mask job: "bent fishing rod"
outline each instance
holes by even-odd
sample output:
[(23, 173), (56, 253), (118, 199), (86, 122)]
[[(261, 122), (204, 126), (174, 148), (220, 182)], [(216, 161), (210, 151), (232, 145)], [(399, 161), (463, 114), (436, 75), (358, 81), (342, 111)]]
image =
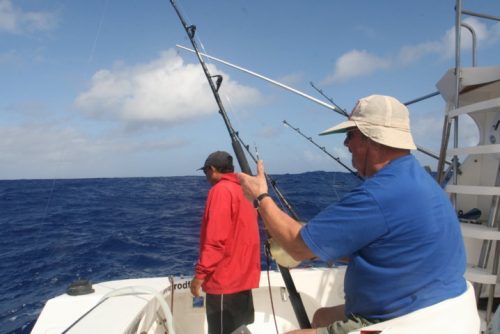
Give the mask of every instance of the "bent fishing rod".
[(342, 166), (350, 172), (361, 180), (363, 181), (365, 179), (362, 177), (356, 172), (341, 161), (340, 158), (334, 156), (326, 150), (324, 146), (321, 146), (314, 141), (311, 136), (307, 136), (303, 133), (302, 133), (300, 129), (293, 126), (288, 122), (285, 120), (283, 120), (284, 125), (294, 130), (299, 134), (305, 138), (310, 142), (321, 150), (326, 154), (336, 161)]
[[(203, 69), (205, 76), (208, 81), (213, 94), (219, 108), (219, 112), (223, 119), (230, 136), (233, 149), (236, 156), (242, 172), (251, 175), (251, 170), (238, 138), (237, 132), (234, 130), (226, 113), (220, 97), (218, 91), (222, 82), (222, 76), (218, 75), (212, 76), (209, 71), (198, 49), (198, 47), (194, 38), (196, 30), (196, 26), (187, 24), (177, 7), (174, 0), (170, 0), (170, 1), (190, 40), (199, 62)], [(293, 309), (300, 327), (301, 329), (311, 328), (311, 325), (301, 298), (297, 291), (294, 283), (289, 271), (289, 269), (278, 264), (281, 273), (286, 286), (288, 290)], [(217, 79), (216, 83), (213, 82), (213, 78)]]

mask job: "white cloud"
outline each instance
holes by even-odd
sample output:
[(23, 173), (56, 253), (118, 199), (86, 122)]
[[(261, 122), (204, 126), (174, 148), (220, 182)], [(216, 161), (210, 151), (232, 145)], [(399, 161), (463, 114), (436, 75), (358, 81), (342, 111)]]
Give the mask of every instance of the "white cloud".
[(304, 74), (302, 73), (291, 73), (293, 74), (289, 74), (279, 79), (278, 81), (287, 85), (290, 85), (302, 82), (304, 78)]
[(367, 75), (381, 69), (389, 68), (391, 64), (388, 60), (376, 56), (364, 50), (361, 51), (357, 50), (353, 50), (341, 56), (336, 63), (334, 73), (325, 78), (322, 82), (322, 84), (330, 84), (345, 81), (357, 77)]
[[(171, 125), (178, 122), (198, 118), (218, 111), (218, 109), (205, 77), (199, 64), (184, 64), (183, 59), (172, 50), (167, 50), (157, 59), (147, 64), (130, 67), (119, 65), (110, 70), (104, 69), (94, 74), (88, 90), (78, 96), (75, 102), (77, 108), (94, 117), (144, 124), (150, 123)], [(222, 74), (224, 79), (220, 91), (221, 96), (227, 95), (231, 96), (232, 106), (237, 106), (254, 104), (261, 100), (259, 92), (255, 89), (243, 86), (232, 80), (228, 76), (209, 64), (208, 67), (211, 74)]]
[[(137, 140), (128, 140), (122, 137), (96, 138), (90, 137), (79, 130), (70, 127), (62, 128), (55, 127), (44, 124), (32, 124), (20, 126), (0, 128), (0, 151), (4, 152), (0, 158), (0, 161), (18, 160), (20, 159), (26, 161), (34, 159), (47, 162), (64, 159), (67, 162), (72, 162), (80, 160), (95, 154), (99, 154), (111, 152), (140, 152), (144, 150), (162, 150), (181, 146), (185, 144), (182, 140), (176, 139), (168, 139), (149, 141), (142, 139), (138, 142)], [(12, 159), (15, 155), (16, 159)]]
[[(498, 29), (498, 24), (490, 28), (482, 21), (476, 18), (468, 18), (462, 21), (474, 30), (476, 36), (477, 46), (478, 47), (484, 46), (484, 43), (494, 43), (498, 42), (498, 37), (500, 37), (495, 30)], [(442, 47), (438, 55), (446, 59), (454, 57), (455, 53), (455, 28), (453, 27), (446, 32), (441, 41)], [(466, 28), (462, 26), (461, 33), (461, 47), (462, 51), (472, 49), (472, 33)]]
[[(455, 56), (455, 27), (448, 29), (440, 40), (424, 42), (416, 45), (409, 45), (403, 46), (395, 56), (380, 57), (365, 50), (361, 51), (357, 50), (353, 50), (346, 53), (339, 58), (336, 63), (333, 72), (323, 79), (322, 84), (334, 84), (354, 78), (369, 75), (377, 71), (398, 66), (407, 66), (416, 62), (427, 56), (432, 55), (437, 56), (438, 59), (449, 59)], [(475, 18), (468, 18), (462, 21), (472, 27), (475, 32), (477, 41), (477, 47), (486, 45), (496, 43), (500, 40), (500, 23), (490, 26)], [(462, 28), (461, 33), (462, 37), (461, 50), (470, 50), (472, 47), (472, 39), (471, 34), (468, 29)]]
[(433, 53), (438, 54), (443, 53), (443, 50), (448, 50), (447, 48), (443, 47), (443, 43), (437, 42), (425, 42), (420, 44), (412, 46), (404, 46), (401, 48), (394, 64), (403, 65), (401, 66), (408, 65), (414, 63), (420, 59), (425, 56)]
[(418, 136), (423, 138), (429, 135), (429, 133), (436, 133), (440, 134), (443, 126), (443, 119), (442, 114), (437, 113), (435, 114), (425, 114), (424, 116), (418, 117), (411, 121), (411, 131), (414, 136)]
[(14, 6), (10, 0), (0, 0), (0, 31), (3, 31), (11, 33), (30, 33), (40, 31), (51, 31), (57, 24), (58, 19), (56, 14), (48, 12), (41, 12), (43, 11), (36, 12), (34, 11), (28, 12)]
[[(441, 140), (441, 136), (443, 129), (443, 119), (439, 112), (429, 113), (418, 115), (419, 111), (416, 111), (412, 117), (411, 126), (411, 130), (415, 143), (421, 148), (436, 155), (439, 155)], [(465, 116), (459, 118), (459, 146), (463, 147), (474, 146), (478, 145), (479, 133), (477, 126), (472, 119), (472, 118)], [(425, 156), (422, 152), (421, 156), (424, 158), (425, 164), (432, 165), (434, 169), (437, 164), (437, 160)], [(452, 147), (453, 141), (453, 137), (450, 137), (448, 147)]]
[(273, 127), (275, 126), (265, 126), (258, 129), (257, 136), (260, 138), (272, 138), (277, 136), (282, 133), (282, 132), (281, 128)]
[(0, 127), (0, 149), (3, 153), (0, 158), (3, 164), (12, 161), (22, 161), (27, 162), (33, 159), (37, 161), (40, 157), (45, 161), (52, 161), (58, 158), (62, 146), (70, 142), (80, 141), (81, 139), (74, 130), (68, 129), (59, 129), (56, 131), (48, 126), (24, 125), (26, 126)]
[[(36, 178), (44, 178), (85, 175), (95, 175), (105, 169), (105, 165), (112, 165), (117, 157), (128, 157), (128, 161), (138, 161), (137, 156), (141, 154), (160, 151), (164, 154), (168, 151), (182, 147), (188, 144), (184, 140), (174, 137), (147, 140), (142, 138), (127, 136), (112, 136), (93, 137), (77, 129), (70, 127), (60, 127), (40, 123), (6, 127), (0, 127), (0, 174), (4, 178), (21, 178), (27, 175)], [(121, 171), (128, 171), (122, 165)]]

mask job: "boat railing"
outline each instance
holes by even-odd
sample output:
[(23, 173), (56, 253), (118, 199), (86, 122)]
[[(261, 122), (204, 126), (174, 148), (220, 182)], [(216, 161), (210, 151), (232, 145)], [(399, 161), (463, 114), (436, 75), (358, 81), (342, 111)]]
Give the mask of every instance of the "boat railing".
[[(477, 67), (477, 40), (475, 31), (473, 27), (462, 21), (462, 16), (465, 15), (491, 20), (500, 21), (500, 17), (462, 9), (462, 0), (456, 0), (455, 33), (455, 95), (454, 108), (458, 109), (460, 106), (459, 91), (460, 93), (461, 67), (461, 27), (463, 27), (470, 31), (472, 39), (472, 66)], [(442, 139), (436, 176), (438, 183), (442, 184), (444, 176), (444, 167), (448, 144), (450, 136), (451, 126), (453, 123), (453, 147), (458, 148), (458, 118), (457, 116), (450, 118), (446, 114), (444, 121)], [(459, 163), (458, 160), (458, 156), (454, 155), (452, 159), (453, 183), (456, 184), (458, 175), (457, 171)], [(452, 201), (454, 204), (456, 200), (456, 196), (452, 196)]]
[[(451, 179), (446, 189), (456, 210), (467, 209), (474, 205), (489, 213), (487, 219), (468, 221), (462, 219), (461, 224), (462, 234), (467, 240), (467, 251), (471, 256), (469, 260), (475, 264), (470, 263), (464, 276), (474, 284), (477, 300), (481, 295), (482, 285), (488, 286), (485, 320), (486, 324), (490, 322), (493, 310), (493, 302), (497, 280), (500, 251), (498, 244), (500, 237), (500, 230), (497, 220), (497, 214), (500, 210), (500, 171), (499, 167), (500, 147), (496, 142), (496, 137), (486, 132), (493, 126), (496, 132), (495, 115), (500, 114), (500, 97), (496, 94), (486, 93), (489, 86), (490, 91), (495, 91), (498, 80), (498, 69), (484, 69), (477, 67), (477, 36), (473, 27), (461, 21), (464, 15), (491, 20), (500, 21), (500, 17), (468, 11), (462, 8), (462, 0), (456, 0), (455, 33), (455, 66), (443, 77), (438, 85), (447, 104), (444, 120), (439, 158), (436, 176), (438, 183), (442, 184), (445, 177), (444, 166), (445, 157), (452, 157)], [(459, 119), (460, 115), (468, 115), (473, 118), (480, 131), (480, 139), (477, 147), (459, 147)], [(471, 33), (472, 68), (462, 67), (461, 61), (462, 41), (462, 27)], [(462, 168), (468, 170), (467, 175), (460, 175), (458, 154), (468, 155)], [(479, 243), (480, 250), (479, 259), (475, 258), (474, 251)], [(491, 70), (495, 75), (489, 76), (485, 74)], [(490, 258), (490, 251), (494, 249), (494, 254)], [(448, 145), (452, 137), (453, 143)], [(453, 127), (453, 136), (450, 135)]]
[[(100, 302), (98, 304), (110, 298), (131, 295), (151, 294), (159, 305), (158, 309), (162, 311), (163, 315), (163, 318), (161, 322), (167, 331), (168, 334), (175, 334), (175, 331), (173, 323), (173, 318), (170, 307), (168, 305), (163, 295), (155, 289), (148, 286), (129, 286), (112, 291), (102, 297)], [(145, 324), (143, 326), (148, 329), (154, 322), (154, 320), (159, 320), (156, 310), (152, 310), (151, 314), (145, 314), (146, 317), (149, 317), (149, 321)]]
[(97, 303), (75, 321), (61, 333), (68, 333), (84, 319), (108, 300), (119, 297), (128, 296), (152, 295), (153, 299), (148, 301), (141, 313), (132, 326), (132, 328), (139, 328), (139, 324), (141, 326), (140, 333), (145, 333), (149, 331), (153, 325), (161, 326), (167, 334), (175, 334), (172, 312), (162, 293), (151, 287), (145, 285), (143, 286), (129, 286), (113, 290), (102, 296)]

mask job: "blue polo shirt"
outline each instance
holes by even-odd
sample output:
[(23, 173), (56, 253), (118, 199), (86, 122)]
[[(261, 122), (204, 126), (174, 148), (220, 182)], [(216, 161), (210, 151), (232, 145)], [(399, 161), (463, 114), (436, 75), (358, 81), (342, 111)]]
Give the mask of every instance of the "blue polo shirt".
[(344, 285), (347, 315), (354, 314), (370, 319), (390, 319), (459, 295), (467, 289), (464, 275), (466, 264), (465, 250), (457, 216), (446, 194), (437, 183), (419, 164), (413, 155), (407, 155), (391, 162), (348, 194), (339, 202), (326, 208), (301, 229), (301, 235), (307, 246), (324, 261), (332, 261), (349, 255), (350, 261), (346, 273)]

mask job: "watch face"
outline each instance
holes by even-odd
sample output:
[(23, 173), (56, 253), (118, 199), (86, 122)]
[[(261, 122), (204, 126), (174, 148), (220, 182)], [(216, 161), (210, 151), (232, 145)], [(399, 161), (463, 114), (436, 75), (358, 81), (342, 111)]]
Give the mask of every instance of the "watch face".
[(254, 198), (253, 204), (254, 208), (258, 208), (260, 203), (259, 204), (259, 200), (255, 199)]

